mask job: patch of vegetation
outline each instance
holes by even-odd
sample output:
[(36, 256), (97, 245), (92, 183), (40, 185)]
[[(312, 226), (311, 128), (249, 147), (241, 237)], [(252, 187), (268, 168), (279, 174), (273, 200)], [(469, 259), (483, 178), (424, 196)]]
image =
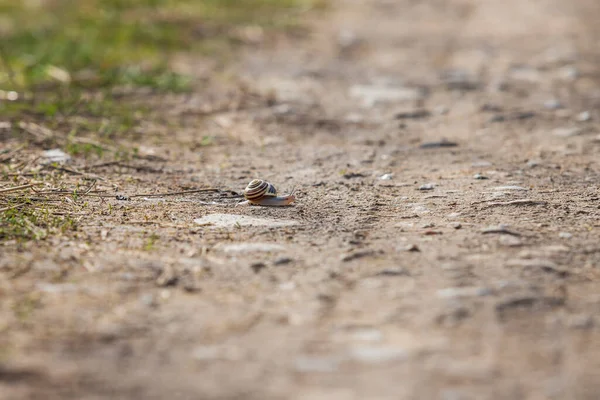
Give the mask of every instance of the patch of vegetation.
[(3, 211), (0, 211), (0, 240), (18, 239), (19, 240), (40, 240), (46, 238), (48, 235), (61, 232), (62, 233), (76, 229), (75, 220), (68, 216), (56, 215), (47, 207), (37, 208), (30, 204), (15, 205), (15, 208), (3, 207)]
[[(320, 6), (324, 0), (58, 0), (24, 1), (0, 0), (0, 117), (18, 121), (43, 121), (44, 126), (70, 137), (92, 135), (100, 142), (111, 142), (118, 138), (128, 137), (141, 120), (151, 115), (139, 103), (134, 105), (122, 93), (131, 93), (131, 88), (144, 87), (156, 92), (188, 92), (194, 87), (193, 78), (172, 70), (173, 55), (198, 52), (214, 57), (225, 55), (240, 42), (245, 28), (256, 28), (260, 30), (281, 29), (294, 24), (296, 14), (307, 8)], [(71, 141), (66, 150), (74, 155), (101, 156), (103, 152), (97, 146)], [(210, 145), (212, 139), (203, 139), (203, 145)], [(115, 96), (117, 86), (122, 94)], [(20, 130), (14, 130), (13, 135), (20, 135)], [(54, 144), (64, 146), (64, 142)]]
[(153, 251), (155, 248), (156, 244), (160, 238), (157, 234), (153, 233), (147, 238), (146, 242), (143, 247), (144, 252), (145, 251)]
[(290, 23), (290, 11), (313, 5), (315, 1), (299, 0), (81, 0), (25, 1), (0, 0), (0, 33), (3, 61), (10, 65), (13, 74), (6, 68), (0, 76), (0, 86), (9, 90), (54, 83), (96, 88), (123, 85), (144, 86), (166, 91), (184, 91), (190, 89), (191, 79), (169, 70), (169, 64), (174, 53), (181, 52), (214, 50), (235, 43), (234, 29), (241, 26), (277, 27)]

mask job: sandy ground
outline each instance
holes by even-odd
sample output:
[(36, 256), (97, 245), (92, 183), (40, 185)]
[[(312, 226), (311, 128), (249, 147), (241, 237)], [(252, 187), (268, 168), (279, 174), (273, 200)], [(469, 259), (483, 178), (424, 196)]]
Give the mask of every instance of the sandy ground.
[[(281, 37), (257, 43), (243, 51), (229, 72), (235, 80), (207, 79), (207, 88), (192, 95), (156, 97), (157, 109), (166, 123), (152, 126), (140, 137), (141, 152), (161, 156), (134, 169), (111, 164), (92, 171), (106, 179), (98, 184), (127, 196), (214, 187), (221, 191), (176, 196), (90, 199), (91, 210), (81, 216), (76, 234), (58, 235), (38, 243), (5, 243), (0, 250), (0, 397), (4, 399), (441, 399), (600, 399), (600, 112), (600, 83), (592, 22), (593, 2), (408, 0), (348, 1), (336, 1), (325, 14), (307, 15), (310, 34), (299, 38)], [(235, 207), (240, 192), (253, 177), (268, 180), (286, 194), (295, 188), (296, 204), (287, 208)], [(210, 77), (214, 67), (203, 59), (181, 57), (178, 68)], [(215, 138), (213, 146), (200, 145), (206, 134)]]

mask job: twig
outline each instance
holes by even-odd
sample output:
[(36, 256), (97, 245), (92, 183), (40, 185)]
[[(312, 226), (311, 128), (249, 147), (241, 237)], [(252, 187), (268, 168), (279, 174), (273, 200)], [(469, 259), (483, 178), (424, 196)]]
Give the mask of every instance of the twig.
[(492, 202), (487, 204), (488, 207), (500, 206), (521, 205), (546, 205), (547, 203), (546, 201), (542, 201), (529, 199), (518, 199), (520, 200), (516, 200), (504, 202)]
[(170, 224), (157, 221), (149, 221), (133, 220), (129, 220), (124, 223), (124, 224), (131, 225), (157, 225), (162, 228), (188, 228), (188, 226), (182, 225)]
[(13, 209), (18, 208), (24, 205), (26, 205), (26, 203), (22, 203), (8, 207), (0, 208), (0, 212), (4, 212)]
[(87, 190), (82, 194), (86, 195), (91, 192), (93, 188), (97, 185), (97, 180), (94, 180)]
[[(214, 192), (222, 192), (222, 190), (215, 188), (207, 188), (205, 189), (200, 189), (183, 191), (167, 193), (157, 194), (135, 194), (128, 196), (124, 196), (128, 199), (139, 197), (160, 197), (181, 195), (197, 193)], [(102, 191), (92, 191), (88, 191), (77, 193), (77, 196), (84, 196), (102, 198), (115, 198), (117, 195), (100, 194), (96, 194)], [(72, 191), (58, 190), (52, 191), (40, 191), (35, 193), (44, 195), (61, 194), (72, 194)], [(238, 196), (236, 192), (230, 192)]]
[[(87, 170), (116, 165), (114, 166), (119, 166), (125, 168), (135, 169), (139, 172), (145, 170), (151, 172), (162, 172), (162, 169), (153, 168), (148, 166), (140, 165), (139, 166), (130, 164), (123, 163), (122, 161), (111, 161), (107, 162), (104, 162), (87, 166), (82, 169)], [(168, 160), (161, 159), (163, 162)]]
[(198, 193), (207, 192), (221, 192), (221, 190), (216, 188), (207, 188), (205, 189), (199, 189), (183, 191), (175, 192), (160, 194), (136, 194), (128, 196), (129, 198), (140, 197), (157, 197), (172, 196), (186, 194)]
[(39, 185), (41, 184), (39, 183), (33, 183), (29, 184), (8, 188), (0, 189), (0, 193), (6, 193), (23, 190), (34, 187), (34, 186)]
[(18, 153), (21, 150), (25, 147), (25, 145), (22, 145), (18, 146), (14, 149), (6, 151), (3, 156), (4, 157), (0, 158), (0, 163), (4, 163), (5, 162), (10, 161), (14, 154)]
[(38, 140), (43, 141), (51, 138), (55, 135), (51, 130), (40, 125), (33, 123), (27, 123), (22, 121), (17, 125), (23, 130), (37, 138)]
[(91, 213), (87, 212), (53, 212), (51, 213), (52, 215), (63, 216), (67, 215), (70, 216), (84, 216), (91, 215)]
[(134, 169), (138, 172), (145, 171), (153, 173), (156, 173), (163, 172), (163, 169), (150, 167), (151, 166), (145, 166), (141, 165), (139, 166), (121, 163), (118, 163), (117, 165), (124, 168)]
[(516, 237), (522, 236), (519, 232), (512, 231), (505, 227), (500, 226), (498, 227), (491, 227), (483, 230), (481, 234), (505, 234), (513, 236), (518, 236)]
[(84, 170), (88, 170), (97, 168), (115, 165), (118, 165), (122, 162), (118, 161), (110, 161), (108, 162), (104, 162), (87, 166), (83, 167)]
[(106, 179), (104, 178), (94, 174), (90, 174), (72, 169), (62, 166), (57, 166), (50, 164), (45, 167), (52, 169), (77, 175), (83, 176), (84, 178), (96, 180), (100, 180), (104, 181)]

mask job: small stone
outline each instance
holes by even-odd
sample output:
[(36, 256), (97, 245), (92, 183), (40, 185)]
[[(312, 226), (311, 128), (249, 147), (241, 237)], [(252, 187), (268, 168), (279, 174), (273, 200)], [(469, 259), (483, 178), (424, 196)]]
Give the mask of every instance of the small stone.
[(184, 291), (188, 293), (196, 293), (201, 291), (202, 289), (201, 288), (196, 281), (192, 279), (189, 279), (184, 282), (183, 287)]
[(50, 77), (54, 79), (63, 83), (67, 83), (71, 82), (71, 78), (72, 79), (70, 74), (67, 70), (51, 65), (46, 68), (46, 74)]
[(494, 188), (495, 191), (505, 191), (509, 190), (520, 191), (526, 191), (530, 189), (524, 187), (513, 185), (509, 185), (507, 186), (499, 186)]
[(515, 66), (510, 69), (509, 74), (510, 78), (514, 80), (532, 83), (536, 83), (541, 81), (542, 77), (540, 71), (536, 68), (529, 66)]
[(416, 100), (424, 97), (423, 91), (417, 88), (405, 87), (395, 87), (387, 85), (355, 85), (350, 88), (350, 96), (352, 97), (361, 99), (365, 107), (373, 107), (375, 104), (385, 102), (396, 102)]
[(352, 349), (349, 356), (356, 361), (375, 364), (388, 362), (405, 360), (409, 357), (409, 353), (406, 349), (394, 347), (363, 347), (357, 347)]
[(441, 105), (442, 106), (436, 106), (434, 110), (434, 112), (438, 115), (445, 115), (449, 112), (449, 108), (445, 106)]
[(561, 232), (558, 234), (559, 238), (568, 239), (572, 238), (574, 236), (571, 233), (567, 232)]
[(153, 307), (157, 305), (155, 298), (153, 294), (145, 294), (140, 296), (139, 300), (142, 305), (149, 307)]
[(594, 319), (589, 315), (573, 315), (568, 319), (567, 324), (570, 328), (579, 329), (588, 329), (594, 326)]
[(62, 284), (56, 284), (41, 282), (36, 284), (36, 288), (41, 291), (46, 293), (57, 294), (70, 293), (78, 291), (80, 289), (78, 285), (68, 283)]
[(345, 179), (349, 179), (366, 177), (367, 175), (364, 174), (359, 172), (347, 172), (342, 175)]
[(551, 110), (555, 110), (563, 108), (563, 106), (561, 102), (557, 99), (548, 99), (550, 100), (546, 100), (543, 104), (544, 108)]
[(242, 242), (238, 243), (220, 243), (215, 246), (213, 250), (229, 254), (246, 253), (265, 252), (267, 253), (284, 251), (285, 247), (281, 245), (275, 243), (261, 242)]
[(537, 115), (533, 112), (525, 111), (523, 112), (517, 112), (511, 115), (511, 119), (518, 120), (524, 120), (533, 118)]
[(282, 265), (286, 265), (292, 263), (293, 261), (293, 259), (288, 257), (281, 257), (274, 261), (274, 265), (278, 266)]
[(426, 207), (423, 205), (417, 204), (412, 207), (413, 212), (417, 214), (426, 214), (430, 213), (430, 210)]
[(453, 298), (472, 297), (487, 296), (491, 294), (491, 290), (489, 288), (481, 287), (451, 287), (443, 289), (437, 291), (437, 296), (441, 298)]
[(352, 340), (367, 342), (380, 342), (383, 338), (383, 334), (380, 330), (371, 328), (364, 328), (354, 331), (351, 335)]
[(503, 224), (495, 226), (490, 226), (482, 230), (482, 234), (503, 234), (515, 236), (521, 236), (521, 234), (517, 232), (510, 230), (508, 226)]
[(408, 110), (396, 113), (395, 118), (398, 119), (423, 119), (428, 117), (431, 116), (431, 112), (425, 109), (417, 109), (413, 110)]
[(380, 180), (391, 180), (393, 176), (393, 174), (389, 173), (387, 174), (385, 174), (379, 177)]
[(404, 248), (405, 251), (412, 252), (419, 252), (421, 251), (419, 247), (415, 244), (410, 244)]
[(43, 159), (43, 164), (49, 164), (54, 163), (63, 164), (68, 162), (71, 160), (71, 156), (59, 149), (52, 149), (43, 152), (42, 155)]
[(360, 40), (355, 32), (347, 29), (343, 29), (338, 32), (337, 40), (339, 47), (343, 50), (347, 50), (351, 48), (356, 47), (360, 42)]
[(292, 112), (292, 107), (288, 104), (287, 104), (283, 103), (285, 104), (280, 104), (273, 107), (272, 109), (275, 114), (283, 115), (288, 114), (291, 112)]
[(429, 184), (424, 184), (419, 187), (418, 190), (425, 191), (429, 190), (433, 190), (435, 188), (436, 184), (434, 183), (427, 183)]
[(559, 70), (559, 74), (561, 78), (565, 80), (572, 81), (578, 78), (579, 76), (579, 72), (576, 66), (565, 66)]
[(423, 143), (419, 146), (422, 150), (423, 149), (444, 148), (457, 147), (459, 143), (449, 141), (445, 139), (443, 139), (439, 141), (427, 142)]
[(424, 225), (423, 223), (422, 228), (427, 229), (427, 228), (431, 228), (435, 227), (435, 224), (431, 223), (427, 223), (425, 224)]
[(284, 282), (279, 285), (279, 289), (285, 291), (295, 290), (296, 286), (295, 282), (291, 281), (287, 281), (289, 282)]
[(575, 117), (576, 121), (581, 122), (586, 122), (590, 120), (591, 120), (591, 114), (589, 111), (585, 111), (580, 113)]
[(488, 122), (492, 123), (499, 122), (503, 122), (511, 120), (523, 120), (530, 119), (536, 116), (535, 112), (525, 111), (520, 111), (507, 114), (498, 114), (491, 117)]
[(382, 252), (377, 252), (373, 250), (367, 250), (369, 249), (365, 250), (361, 250), (354, 252), (342, 257), (341, 260), (343, 262), (347, 262), (362, 258), (374, 256)]
[(564, 137), (571, 137), (579, 135), (583, 132), (583, 129), (577, 127), (574, 127), (570, 128), (557, 128), (552, 131), (553, 136)]
[(512, 247), (518, 247), (523, 245), (523, 244), (522, 240), (517, 237), (513, 236), (501, 236), (499, 239), (499, 244), (503, 246)]
[(440, 79), (446, 86), (447, 90), (453, 90), (470, 91), (479, 89), (481, 83), (468, 71), (464, 69), (448, 69), (443, 71), (440, 75)]
[(159, 277), (156, 280), (156, 282), (157, 286), (162, 287), (170, 286), (175, 285), (178, 281), (178, 277), (175, 272), (174, 269), (170, 266), (166, 266), (163, 270)]
[(536, 160), (529, 160), (526, 165), (530, 168), (533, 168), (540, 165), (541, 163), (540, 161)]
[(451, 224), (452, 228), (456, 229), (457, 230), (462, 228), (462, 227), (461, 223), (456, 222)]
[(507, 118), (503, 115), (502, 115), (498, 114), (500, 115), (495, 115), (489, 118), (488, 121), (488, 122), (493, 123), (500, 122), (504, 122), (506, 119)]
[(489, 103), (485, 103), (480, 107), (480, 111), (483, 112), (492, 112), (499, 113), (503, 111), (503, 108), (497, 105)]
[(375, 276), (386, 276), (390, 277), (395, 276), (406, 276), (410, 275), (407, 270), (401, 267), (396, 267), (398, 268), (387, 268), (382, 270), (375, 274)]
[(131, 199), (127, 196), (123, 195), (118, 195), (114, 198), (116, 198), (116, 200), (123, 201), (127, 201)]
[(329, 357), (299, 356), (294, 362), (294, 370), (301, 372), (322, 372), (320, 373), (335, 372), (339, 367), (339, 360), (335, 358)]
[(489, 179), (488, 177), (483, 175), (479, 173), (476, 174), (472, 177), (477, 180), (485, 180)]
[(255, 273), (259, 273), (260, 271), (266, 267), (266, 264), (262, 262), (255, 262), (250, 265), (250, 267)]

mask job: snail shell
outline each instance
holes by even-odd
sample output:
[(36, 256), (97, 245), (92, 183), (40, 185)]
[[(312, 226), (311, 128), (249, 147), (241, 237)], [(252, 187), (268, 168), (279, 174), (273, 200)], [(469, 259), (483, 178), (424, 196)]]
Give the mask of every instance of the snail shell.
[(251, 202), (256, 201), (266, 196), (277, 197), (277, 191), (275, 187), (270, 183), (266, 181), (258, 179), (253, 179), (247, 186), (243, 193), (244, 197)]
[(243, 192), (246, 201), (239, 204), (251, 204), (267, 206), (287, 206), (296, 200), (293, 192), (288, 195), (278, 196), (276, 188), (270, 183), (266, 181), (258, 179), (254, 179), (246, 187)]

